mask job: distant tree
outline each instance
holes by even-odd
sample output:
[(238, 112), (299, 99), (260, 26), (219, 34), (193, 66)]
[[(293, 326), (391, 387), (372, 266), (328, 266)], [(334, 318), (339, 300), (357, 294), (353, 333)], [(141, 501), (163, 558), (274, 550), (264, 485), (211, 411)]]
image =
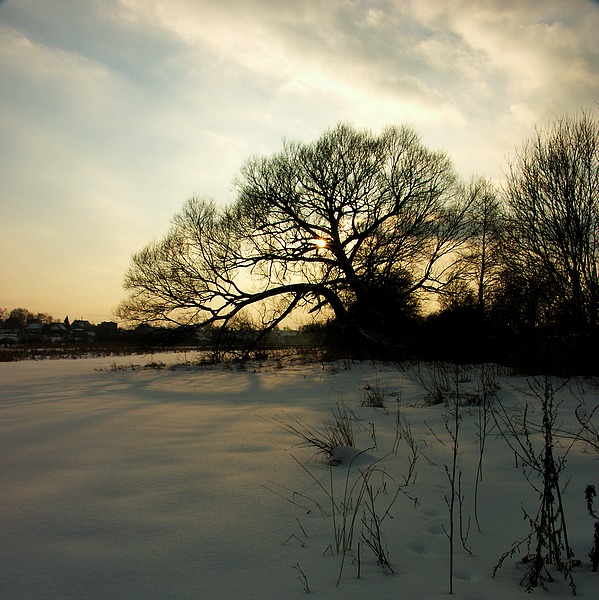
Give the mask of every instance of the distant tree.
[(45, 313), (37, 313), (34, 318), (34, 320), (39, 321), (39, 322), (49, 324), (55, 322), (55, 320), (53, 316), (49, 314)]
[(553, 317), (556, 313), (556, 298), (546, 279), (535, 274), (504, 268), (500, 273), (487, 300), (487, 319), (494, 329), (504, 336), (517, 337), (525, 333), (532, 333), (536, 328), (543, 327), (552, 321)]
[(0, 309), (0, 321), (6, 321), (10, 318), (10, 323), (12, 327), (24, 327), (31, 322), (38, 322), (47, 324), (56, 321), (50, 314), (44, 313), (34, 313), (24, 308), (14, 308), (10, 312), (5, 309)]
[(400, 334), (406, 318), (417, 313), (422, 292), (440, 292), (448, 282), (450, 257), (471, 237), (468, 209), (472, 201), (445, 154), (426, 149), (412, 129), (392, 127), (377, 135), (340, 124), (311, 144), (286, 142), (281, 152), (269, 158), (253, 157), (244, 164), (236, 183), (239, 198), (225, 209), (217, 209), (213, 202), (192, 198), (175, 218), (172, 228), (163, 240), (152, 243), (134, 256), (124, 284), (130, 295), (119, 307), (119, 315), (130, 320), (225, 325), (248, 307), (254, 307), (262, 334), (272, 329), (296, 309), (315, 312), (329, 310), (343, 331), (351, 331), (362, 339), (381, 340)]
[(510, 277), (533, 283), (532, 290), (542, 290), (541, 311), (535, 315), (543, 319), (545, 324), (558, 323), (569, 331), (584, 332), (598, 329), (599, 318), (599, 124), (586, 113), (580, 113), (574, 116), (568, 116), (537, 132), (535, 138), (526, 143), (512, 162), (507, 178), (506, 192), (507, 218), (505, 233), (506, 270)]
[(469, 223), (472, 231), (467, 243), (463, 245), (453, 263), (451, 282), (447, 289), (447, 293), (440, 299), (441, 311), (454, 311), (458, 310), (476, 314), (478, 320), (484, 315), (488, 298), (499, 281), (499, 274), (503, 264), (501, 250), (502, 244), (503, 216), (498, 191), (490, 181), (481, 176), (472, 180), (466, 193), (470, 196)]
[(471, 251), (467, 258), (472, 268), (472, 274), (476, 284), (475, 289), (476, 305), (480, 315), (485, 313), (487, 298), (491, 289), (496, 285), (500, 269), (502, 265), (501, 244), (503, 233), (503, 225), (501, 205), (496, 188), (487, 180), (480, 178), (473, 183), (474, 188), (471, 192), (475, 200), (473, 204), (473, 213), (475, 231), (472, 241), (469, 245)]
[(10, 311), (9, 317), (19, 324), (19, 326), (23, 327), (30, 321), (35, 319), (35, 314), (24, 308), (15, 308)]

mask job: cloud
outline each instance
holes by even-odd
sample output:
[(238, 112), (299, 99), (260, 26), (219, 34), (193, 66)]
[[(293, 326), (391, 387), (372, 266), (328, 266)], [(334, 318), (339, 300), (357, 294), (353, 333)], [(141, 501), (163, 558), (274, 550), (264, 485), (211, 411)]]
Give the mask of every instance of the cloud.
[[(433, 48), (418, 47), (421, 31), (413, 22), (403, 18), (405, 10), (395, 14), (388, 5), (385, 10), (364, 9), (361, 3), (334, 2), (254, 3), (193, 2), (182, 0), (149, 3), (127, 0), (121, 4), (128, 24), (160, 29), (189, 47), (184, 59), (190, 74), (207, 62), (216, 61), (221, 69), (221, 77), (237, 77), (236, 91), (244, 97), (248, 94), (252, 108), (251, 90), (257, 91), (256, 105), (262, 93), (265, 104), (273, 100), (270, 90), (277, 89), (274, 99), (279, 107), (283, 99), (298, 93), (296, 111), (302, 111), (301, 103), (307, 101), (312, 111), (305, 118), (319, 120), (319, 113), (326, 114), (328, 121), (356, 117), (360, 120), (387, 110), (396, 105), (389, 118), (406, 117), (414, 121), (443, 120), (462, 123), (456, 98), (446, 95), (433, 81), (434, 75), (455, 62), (447, 58), (440, 64), (441, 50), (437, 50), (434, 60), (428, 60)], [(313, 113), (320, 98), (320, 109)]]
[(566, 3), (555, 0), (539, 3), (481, 1), (474, 3), (462, 1), (450, 3), (414, 3), (416, 16), (439, 30), (450, 30), (461, 36), (465, 43), (483, 54), (487, 64), (502, 74), (507, 84), (507, 105), (517, 98), (519, 103), (526, 102), (537, 105), (537, 114), (570, 108), (573, 95), (589, 105), (596, 99), (599, 86), (599, 50), (596, 43), (596, 32), (599, 28), (599, 12), (596, 4), (583, 0), (576, 0)]
[[(190, 74), (201, 81), (203, 76), (197, 66), (216, 61), (223, 77), (237, 78), (237, 93), (249, 96), (250, 106), (272, 102), (271, 89), (276, 89), (275, 103), (281, 107), (296, 94), (299, 112), (303, 100), (310, 106), (312, 117), (319, 121), (338, 111), (341, 118), (363, 120), (369, 113), (374, 121), (384, 112), (388, 119), (407, 119), (415, 124), (446, 123), (449, 128), (463, 127), (472, 118), (484, 121), (485, 115), (515, 120), (528, 112), (541, 121), (570, 108), (572, 88), (587, 107), (595, 100), (599, 86), (594, 32), (599, 24), (596, 6), (584, 0), (575, 0), (567, 5), (556, 0), (538, 4), (517, 2), (481, 1), (473, 3), (457, 0), (450, 3), (382, 0), (366, 2), (300, 0), (292, 3), (260, 1), (208, 1), (200, 3), (189, 0), (154, 1), (122, 0), (118, 17), (133, 27), (149, 27), (162, 32), (188, 47), (183, 59)], [(529, 112), (511, 109), (528, 104)]]

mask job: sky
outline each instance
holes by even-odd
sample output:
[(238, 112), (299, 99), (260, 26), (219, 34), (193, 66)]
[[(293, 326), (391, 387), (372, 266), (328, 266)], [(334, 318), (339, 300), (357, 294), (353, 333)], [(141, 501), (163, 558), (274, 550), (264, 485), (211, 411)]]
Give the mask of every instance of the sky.
[(377, 132), (389, 124), (413, 126), (426, 146), (448, 152), (463, 179), (484, 174), (500, 184), (510, 159), (525, 140), (557, 118), (583, 110), (597, 116), (599, 109), (599, 1), (587, 0), (269, 0), (0, 0), (0, 309), (26, 308), (62, 319), (115, 320), (113, 311), (126, 294), (121, 285), (132, 255), (168, 231), (172, 218), (191, 195), (210, 197), (222, 206), (235, 200), (233, 181), (247, 157), (277, 153), (284, 139), (311, 142), (340, 121)]

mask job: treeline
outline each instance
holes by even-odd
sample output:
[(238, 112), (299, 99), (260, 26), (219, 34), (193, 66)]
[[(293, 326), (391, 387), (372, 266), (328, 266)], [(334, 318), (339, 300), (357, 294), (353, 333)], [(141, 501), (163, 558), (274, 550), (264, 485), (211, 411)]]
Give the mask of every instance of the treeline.
[(4, 308), (0, 308), (0, 325), (11, 327), (24, 327), (29, 323), (33, 322), (48, 323), (58, 322), (52, 315), (45, 313), (36, 313), (24, 308), (15, 308), (11, 310)]
[(272, 342), (291, 315), (300, 316), (307, 324), (301, 332), (338, 355), (397, 360), (426, 359), (468, 362), (494, 361), (518, 366), (527, 371), (599, 372), (599, 123), (583, 111), (551, 123), (523, 145), (511, 161), (501, 189), (482, 176), (462, 182), (447, 154), (426, 148), (412, 129), (392, 126), (378, 135), (338, 124), (311, 144), (286, 142), (280, 152), (270, 157), (252, 157), (243, 165), (236, 181), (237, 199), (223, 208), (206, 198), (191, 198), (176, 217), (165, 239), (152, 242), (134, 256), (124, 282), (129, 293), (116, 312), (137, 333), (145, 332), (146, 339), (188, 339), (217, 348), (244, 348), (245, 353)]
[(120, 306), (118, 315), (127, 320), (231, 331), (239, 319), (254, 321), (254, 344), (298, 311), (314, 318), (312, 327), (324, 334), (329, 344), (354, 355), (475, 361), (488, 360), (585, 371), (598, 369), (599, 309), (599, 130), (597, 120), (583, 112), (552, 122), (524, 144), (509, 163), (504, 184), (500, 189), (483, 176), (463, 183), (446, 154), (425, 148), (416, 134), (407, 127), (390, 127), (378, 135), (340, 124), (311, 144), (288, 142), (272, 157), (251, 157), (242, 167), (236, 181), (237, 199), (222, 209), (209, 199), (192, 198), (175, 217), (170, 232), (135, 255), (125, 278), (129, 295)]
[(510, 163), (503, 188), (485, 194), (478, 206), (473, 235), (452, 266), (455, 275), (441, 301), (441, 308), (426, 320), (434, 342), (441, 349), (446, 336), (453, 336), (458, 352), (466, 358), (497, 359), (537, 370), (561, 370), (565, 372), (598, 372), (599, 362), (599, 123), (586, 113), (558, 120), (545, 130), (537, 130), (536, 137), (526, 142)]

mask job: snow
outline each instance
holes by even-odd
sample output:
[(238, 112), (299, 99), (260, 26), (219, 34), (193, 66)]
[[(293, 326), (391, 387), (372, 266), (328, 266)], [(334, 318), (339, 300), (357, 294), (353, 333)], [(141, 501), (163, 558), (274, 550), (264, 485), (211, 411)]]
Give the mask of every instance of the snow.
[[(182, 354), (0, 363), (0, 597), (11, 600), (26, 599), (292, 599), (312, 596), (329, 599), (446, 598), (449, 590), (449, 482), (446, 470), (452, 466), (451, 404), (426, 405), (421, 368), (365, 363), (255, 362), (243, 368), (182, 366)], [(505, 440), (494, 431), (487, 436), (476, 506), (480, 532), (474, 520), (474, 487), (479, 457), (478, 406), (460, 406), (459, 454), (464, 527), (469, 518), (468, 553), (456, 539), (452, 589), (457, 599), (508, 599), (523, 598), (521, 553), (507, 559), (493, 579), (493, 569), (502, 554), (529, 532), (522, 510), (535, 514), (539, 500)], [(583, 493), (589, 483), (599, 487), (599, 453), (584, 443), (572, 445), (561, 479), (570, 544), (583, 565), (573, 571), (579, 597), (597, 598), (599, 574), (592, 573), (588, 553), (592, 546), (593, 520), (588, 514)], [(338, 409), (350, 418), (356, 439), (355, 448), (336, 447), (332, 466), (284, 425), (301, 422), (320, 432)], [(379, 518), (391, 506), (381, 526), (382, 541), (394, 573), (381, 567), (365, 543), (360, 543), (364, 505), (356, 504), (364, 473), (369, 473)], [(526, 393), (526, 379), (493, 367), (499, 401), (514, 415), (527, 399), (531, 406), (530, 421), (539, 421), (539, 406)], [(343, 523), (342, 514), (333, 510), (331, 498), (355, 518), (353, 543), (345, 558), (335, 552), (335, 526)], [(580, 400), (572, 384), (558, 390), (560, 428), (578, 431), (574, 410)], [(410, 428), (418, 457), (407, 485), (411, 453), (405, 434), (397, 437), (398, 406), (401, 422)], [(559, 575), (546, 587), (551, 598), (572, 597), (567, 583)], [(584, 381), (584, 400), (589, 411), (597, 405), (599, 395), (593, 381)], [(461, 369), (464, 390), (476, 388), (480, 369)], [(385, 409), (364, 405), (372, 389), (383, 392)], [(558, 456), (566, 452), (567, 440), (560, 441), (555, 450)]]

